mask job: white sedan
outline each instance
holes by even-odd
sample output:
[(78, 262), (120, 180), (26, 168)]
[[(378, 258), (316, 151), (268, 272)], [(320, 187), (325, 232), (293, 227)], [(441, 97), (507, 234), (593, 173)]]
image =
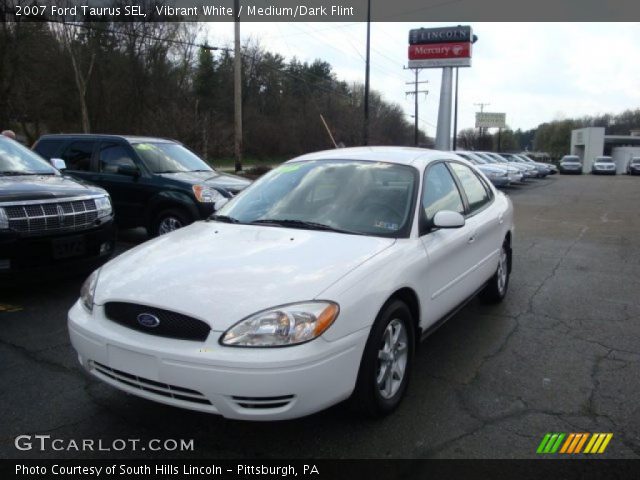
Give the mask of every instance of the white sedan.
[(214, 217), (145, 243), (122, 254), (92, 274), (82, 288), (81, 297), (69, 312), (68, 328), (81, 365), (95, 377), (126, 392), (169, 405), (241, 419), (278, 420), (308, 415), (347, 399), (359, 410), (377, 417), (395, 410), (407, 390), (415, 345), (476, 294), (491, 302), (501, 302), (507, 291), (510, 275), (513, 209), (510, 200), (469, 163), (452, 153), (397, 147), (336, 149), (298, 157), (271, 171), (221, 208)]

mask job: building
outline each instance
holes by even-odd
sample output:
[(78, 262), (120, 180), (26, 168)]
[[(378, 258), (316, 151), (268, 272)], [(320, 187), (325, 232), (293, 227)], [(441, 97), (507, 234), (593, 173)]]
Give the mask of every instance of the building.
[(616, 169), (617, 173), (625, 173), (628, 164), (632, 157), (640, 157), (640, 130), (632, 130), (629, 135), (605, 135), (605, 128), (601, 127), (589, 127), (585, 128), (573, 130), (571, 134), (571, 146), (570, 153), (581, 158), (583, 166), (583, 173), (590, 172), (593, 163), (596, 157), (601, 156), (611, 156), (616, 164)]

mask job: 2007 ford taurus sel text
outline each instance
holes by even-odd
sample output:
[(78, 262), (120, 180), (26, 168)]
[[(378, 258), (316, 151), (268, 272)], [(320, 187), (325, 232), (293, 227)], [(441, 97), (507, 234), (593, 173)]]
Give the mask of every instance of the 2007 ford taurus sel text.
[(415, 345), (476, 293), (492, 303), (505, 298), (510, 274), (513, 209), (510, 200), (469, 163), (452, 153), (409, 148), (378, 147), (343, 149), (304, 155), (275, 168), (224, 206), (213, 217), (148, 242), (122, 254), (92, 274), (82, 288), (81, 297), (69, 312), (69, 332), (81, 364), (95, 377), (126, 392), (171, 405), (240, 419), (275, 420), (304, 416), (349, 398), (354, 406), (374, 417), (393, 411), (406, 392)]

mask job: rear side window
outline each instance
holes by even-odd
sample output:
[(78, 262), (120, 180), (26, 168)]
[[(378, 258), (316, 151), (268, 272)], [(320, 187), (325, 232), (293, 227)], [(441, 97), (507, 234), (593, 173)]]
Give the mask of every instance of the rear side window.
[(118, 168), (121, 166), (127, 166), (136, 167), (135, 163), (131, 157), (128, 149), (121, 144), (113, 143), (105, 143), (100, 146), (99, 153), (99, 171), (105, 173), (110, 173), (114, 174), (118, 173)]
[(470, 213), (473, 213), (481, 209), (490, 202), (491, 198), (489, 193), (485, 185), (471, 169), (465, 165), (458, 163), (450, 163), (452, 169), (460, 182), (468, 200)]
[(59, 147), (59, 143), (51, 140), (41, 140), (35, 145), (34, 151), (44, 158), (48, 160), (54, 157)]
[(91, 163), (91, 158), (95, 142), (89, 141), (77, 141), (71, 143), (65, 150), (61, 156), (61, 157), (65, 162), (68, 170), (79, 171), (90, 171)]

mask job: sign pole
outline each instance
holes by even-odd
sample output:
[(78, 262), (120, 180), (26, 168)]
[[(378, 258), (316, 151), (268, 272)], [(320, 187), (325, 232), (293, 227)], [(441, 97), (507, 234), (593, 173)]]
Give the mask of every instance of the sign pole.
[(437, 127), (435, 145), (435, 149), (447, 151), (451, 150), (451, 121), (452, 99), (452, 67), (443, 67), (439, 106)]

